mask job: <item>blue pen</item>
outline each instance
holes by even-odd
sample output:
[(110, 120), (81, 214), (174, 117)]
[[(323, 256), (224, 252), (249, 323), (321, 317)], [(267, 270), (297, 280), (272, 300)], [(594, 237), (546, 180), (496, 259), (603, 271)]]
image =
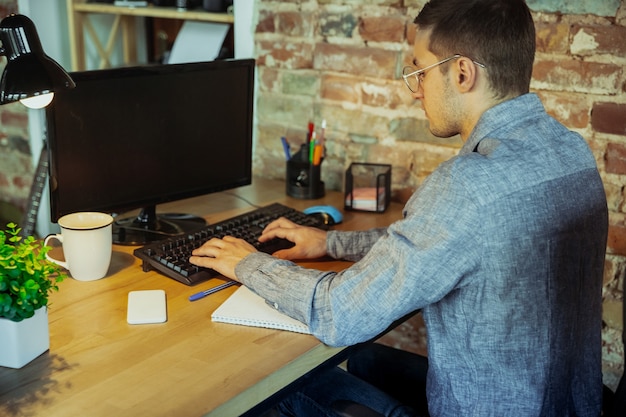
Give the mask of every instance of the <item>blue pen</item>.
[(283, 146), (286, 159), (286, 160), (290, 160), (291, 158), (291, 154), (289, 144), (286, 139), (285, 137), (281, 137), (282, 144)]
[(195, 301), (199, 299), (203, 298), (209, 295), (217, 292), (221, 290), (229, 287), (238, 283), (237, 281), (230, 281), (209, 289), (192, 295), (189, 298), (190, 301)]

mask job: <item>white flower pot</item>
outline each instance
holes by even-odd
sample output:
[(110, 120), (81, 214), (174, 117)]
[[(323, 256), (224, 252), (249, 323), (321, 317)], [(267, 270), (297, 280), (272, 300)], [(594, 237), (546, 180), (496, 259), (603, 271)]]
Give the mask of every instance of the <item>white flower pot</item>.
[(20, 368), (22, 367), (49, 349), (50, 341), (47, 307), (37, 309), (34, 316), (19, 322), (15, 322), (4, 318), (0, 318), (0, 366), (15, 368)]

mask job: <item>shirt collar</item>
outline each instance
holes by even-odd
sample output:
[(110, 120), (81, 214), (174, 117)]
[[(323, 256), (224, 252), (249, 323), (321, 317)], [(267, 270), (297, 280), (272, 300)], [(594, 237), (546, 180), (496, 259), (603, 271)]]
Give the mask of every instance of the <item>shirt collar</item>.
[(460, 150), (459, 155), (467, 154), (476, 151), (481, 141), (485, 138), (492, 135), (494, 131), (503, 126), (508, 126), (516, 124), (520, 119), (520, 114), (526, 114), (530, 111), (537, 111), (538, 108), (543, 109), (543, 106), (538, 96), (534, 93), (528, 93), (500, 103), (489, 109), (483, 113), (468, 139)]

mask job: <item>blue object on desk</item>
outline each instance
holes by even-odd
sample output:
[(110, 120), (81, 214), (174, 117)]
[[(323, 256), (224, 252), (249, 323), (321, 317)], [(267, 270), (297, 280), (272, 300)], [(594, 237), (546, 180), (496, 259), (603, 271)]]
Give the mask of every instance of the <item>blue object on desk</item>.
[(195, 301), (202, 298), (226, 288), (227, 288), (238, 283), (237, 281), (229, 281), (227, 282), (222, 284), (211, 288), (207, 290), (191, 295), (189, 298), (190, 301)]
[(343, 219), (343, 215), (336, 207), (329, 205), (317, 205), (304, 209), (303, 212), (308, 215), (316, 216), (320, 217), (324, 224), (328, 225), (332, 225), (340, 223)]

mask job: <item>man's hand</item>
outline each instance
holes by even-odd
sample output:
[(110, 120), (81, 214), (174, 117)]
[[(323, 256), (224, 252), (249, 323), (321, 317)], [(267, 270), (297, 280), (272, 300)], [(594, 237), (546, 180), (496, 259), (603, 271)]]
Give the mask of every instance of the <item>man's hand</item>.
[[(290, 260), (301, 259), (312, 259), (319, 258), (327, 254), (326, 249), (326, 232), (320, 229), (298, 225), (284, 218), (280, 218), (268, 225), (258, 240), (264, 242), (277, 238), (287, 239), (296, 245), (292, 248), (278, 251), (272, 254), (278, 258)], [(231, 236), (226, 236), (222, 239), (214, 238), (206, 242), (200, 247), (194, 250), (189, 260), (192, 264), (213, 269), (219, 273), (231, 279), (238, 280), (235, 274), (235, 268), (238, 263), (249, 254), (258, 251), (254, 247), (245, 241)]]
[(206, 242), (200, 247), (194, 250), (189, 260), (191, 263), (199, 266), (213, 269), (226, 277), (236, 280), (235, 269), (236, 265), (245, 257), (249, 254), (257, 251), (256, 248), (245, 241), (231, 236), (226, 236), (222, 239), (214, 238)]
[(272, 255), (279, 258), (289, 260), (302, 259), (312, 259), (319, 258), (327, 254), (326, 247), (326, 231), (311, 227), (301, 226), (284, 218), (279, 218), (266, 227), (259, 239), (262, 243), (277, 238), (281, 238), (289, 240), (296, 245), (291, 248), (277, 251)]

